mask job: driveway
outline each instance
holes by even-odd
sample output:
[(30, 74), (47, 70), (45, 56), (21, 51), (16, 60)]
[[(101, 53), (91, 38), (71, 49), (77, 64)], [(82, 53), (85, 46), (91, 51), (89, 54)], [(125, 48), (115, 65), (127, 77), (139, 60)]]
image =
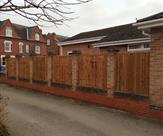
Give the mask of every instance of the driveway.
[(163, 122), (156, 121), (142, 118), (126, 113), (97, 106), (76, 101), (75, 100), (58, 97), (29, 90), (17, 88), (0, 84), (0, 92), (3, 96), (8, 97), (8, 108), (7, 106), (8, 116), (7, 125), (12, 136), (163, 136)]

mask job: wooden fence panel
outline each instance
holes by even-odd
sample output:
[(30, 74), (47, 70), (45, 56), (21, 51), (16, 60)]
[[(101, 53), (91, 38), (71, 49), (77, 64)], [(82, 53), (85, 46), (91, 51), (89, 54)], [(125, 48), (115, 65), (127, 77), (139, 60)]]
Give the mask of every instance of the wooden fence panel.
[(47, 81), (47, 58), (46, 57), (36, 56), (38, 57), (33, 57), (33, 80), (38, 81), (43, 81), (43, 82)]
[(72, 83), (72, 57), (70, 56), (54, 56), (52, 59), (52, 82), (55, 83), (67, 84), (71, 85)]
[(148, 96), (149, 94), (149, 54), (150, 56), (149, 52), (145, 53), (119, 53), (116, 55), (115, 64), (116, 62), (115, 75), (115, 91), (127, 93), (130, 93), (139, 95), (143, 95)]
[(16, 78), (16, 59), (14, 58), (8, 58), (7, 61), (7, 76), (9, 77)]
[(30, 79), (30, 66), (29, 61), (30, 63), (30, 58), (19, 58), (18, 65), (19, 70), (18, 75), (19, 73), (19, 79), (23, 79), (28, 80)]
[(78, 73), (78, 77), (79, 81), (78, 82), (79, 86), (86, 87), (96, 88), (101, 89), (106, 89), (107, 81), (107, 56), (103, 55), (99, 56), (80, 56), (78, 60), (78, 67), (79, 65)]

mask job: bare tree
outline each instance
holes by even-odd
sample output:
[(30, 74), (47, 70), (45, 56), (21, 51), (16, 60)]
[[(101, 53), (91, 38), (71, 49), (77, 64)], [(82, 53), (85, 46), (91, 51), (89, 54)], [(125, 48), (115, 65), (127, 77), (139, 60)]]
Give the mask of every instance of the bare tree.
[(20, 15), (23, 16), (23, 17), (33, 21), (37, 24), (40, 25), (40, 22), (45, 22), (52, 23), (56, 25), (61, 25), (65, 21), (73, 19), (68, 16), (74, 12), (71, 12), (69, 6), (74, 5), (82, 4), (90, 1), (92, 0), (0, 0), (0, 13), (7, 12), (15, 12), (15, 13)]

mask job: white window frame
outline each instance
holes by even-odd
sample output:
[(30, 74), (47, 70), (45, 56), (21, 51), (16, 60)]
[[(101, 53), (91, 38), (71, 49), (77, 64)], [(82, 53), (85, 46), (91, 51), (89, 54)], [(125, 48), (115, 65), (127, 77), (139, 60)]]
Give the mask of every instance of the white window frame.
[[(142, 44), (141, 43), (141, 48), (131, 49), (130, 46), (136, 46), (134, 45), (128, 45), (127, 50), (128, 52), (132, 52), (143, 51), (150, 51), (150, 48), (145, 48), (144, 45), (146, 44)], [(136, 45), (139, 46), (140, 46), (140, 45)]]
[(12, 37), (12, 28), (10, 27), (6, 27), (5, 32), (5, 36), (8, 37)]
[(23, 53), (23, 43), (21, 42), (19, 42), (19, 53)]
[(40, 34), (39, 33), (35, 33), (35, 39), (36, 41), (40, 41)]
[(29, 44), (26, 44), (25, 51), (26, 49), (26, 53), (29, 53), (30, 48)]
[(40, 46), (36, 45), (35, 48), (35, 52), (36, 54), (40, 54), (41, 48)]
[(6, 59), (5, 61), (5, 65), (3, 65), (3, 58), (7, 57), (5, 55), (1, 55), (1, 65), (5, 67), (6, 65)]
[(10, 58), (17, 58), (13, 55), (11, 55)]
[(47, 39), (47, 45), (50, 45), (51, 43), (50, 39)]
[(69, 55), (73, 53), (73, 51), (67, 51), (67, 55)]
[[(12, 42), (10, 41), (4, 41), (4, 52), (12, 52)], [(9, 49), (7, 51), (6, 48), (6, 44), (9, 44)]]

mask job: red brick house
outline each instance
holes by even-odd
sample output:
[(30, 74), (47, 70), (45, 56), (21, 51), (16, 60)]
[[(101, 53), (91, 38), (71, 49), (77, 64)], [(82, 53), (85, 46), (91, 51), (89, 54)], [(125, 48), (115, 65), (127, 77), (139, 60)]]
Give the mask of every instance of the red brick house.
[(59, 35), (57, 35), (54, 33), (49, 33), (44, 35), (43, 35), (46, 42), (47, 54), (59, 55), (59, 47), (57, 45), (58, 42), (62, 42), (63, 40), (67, 39), (67, 37)]
[(7, 56), (13, 57), (17, 55), (19, 55), (23, 56), (32, 54), (41, 55), (45, 55), (47, 54), (46, 47), (46, 42), (42, 34), (42, 30), (37, 26), (29, 27), (12, 23), (9, 19), (8, 20), (0, 21), (0, 43), (1, 47), (0, 49), (1, 61), (1, 65), (4, 65), (4, 57)]
[(47, 55), (50, 53), (57, 55), (58, 55), (59, 52), (58, 51), (57, 42), (61, 40), (60, 36), (58, 36), (54, 33), (42, 34), (42, 30), (37, 26), (30, 27), (22, 25), (12, 23), (8, 18), (7, 20), (1, 21), (0, 22), (0, 47), (1, 45), (0, 52), (0, 61), (1, 65), (5, 66), (5, 57), (7, 56), (14, 57), (17, 55), (21, 56), (36, 55)]
[(92, 31), (88, 32), (84, 32), (76, 35), (65, 40), (66, 41), (61, 42), (58, 44), (60, 47), (60, 55), (66, 55), (70, 54), (75, 51), (76, 52), (87, 55), (102, 54), (106, 53), (109, 50), (114, 50), (123, 52), (132, 51), (142, 51), (151, 49), (149, 47), (150, 38), (149, 35), (144, 33), (142, 30), (138, 30), (137, 27), (132, 26), (132, 24), (127, 24), (125, 25), (124, 25), (108, 28)]
[(151, 49), (150, 54), (150, 84), (149, 91), (151, 106), (154, 108), (159, 109), (163, 111), (163, 12), (138, 20), (134, 25), (135, 26), (137, 26), (139, 30), (142, 30), (150, 34), (151, 38), (151, 42), (150, 45)]

